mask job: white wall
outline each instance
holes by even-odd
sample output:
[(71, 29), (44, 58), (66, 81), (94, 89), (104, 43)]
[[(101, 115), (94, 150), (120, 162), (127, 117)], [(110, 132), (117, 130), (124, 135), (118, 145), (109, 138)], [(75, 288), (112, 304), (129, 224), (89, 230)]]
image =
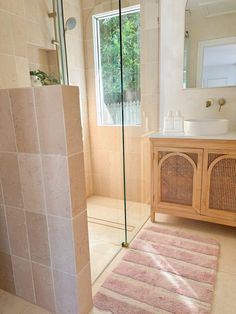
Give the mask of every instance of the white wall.
[[(183, 69), (184, 47), (185, 8), (186, 0), (160, 0), (161, 43), (160, 48), (160, 119), (161, 130), (163, 126), (163, 117), (168, 110), (181, 110), (185, 118), (226, 118), (230, 120), (230, 126), (231, 130), (236, 130), (236, 87), (230, 87), (206, 89), (183, 89)], [(226, 98), (227, 104), (223, 107), (221, 112), (218, 111), (218, 104), (208, 108), (205, 107), (206, 98), (213, 98), (217, 100), (222, 97)]]

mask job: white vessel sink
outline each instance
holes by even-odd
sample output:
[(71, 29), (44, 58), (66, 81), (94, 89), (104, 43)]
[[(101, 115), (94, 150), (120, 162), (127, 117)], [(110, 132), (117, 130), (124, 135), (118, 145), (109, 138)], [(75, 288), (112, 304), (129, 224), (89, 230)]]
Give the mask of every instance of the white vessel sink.
[(229, 128), (229, 120), (225, 119), (190, 119), (184, 121), (184, 130), (187, 135), (196, 136), (200, 136), (206, 135), (204, 136), (210, 135), (208, 136), (215, 135), (219, 135), (227, 133)]

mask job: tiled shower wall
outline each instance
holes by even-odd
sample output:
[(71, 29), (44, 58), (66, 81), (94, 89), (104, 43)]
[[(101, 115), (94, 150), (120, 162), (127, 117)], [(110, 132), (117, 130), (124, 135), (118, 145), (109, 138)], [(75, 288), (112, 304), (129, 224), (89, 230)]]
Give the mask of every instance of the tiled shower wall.
[(55, 50), (55, 46), (51, 44), (51, 40), (54, 36), (53, 25), (53, 21), (48, 17), (48, 13), (52, 11), (52, 0), (8, 0), (4, 1), (0, 1), (0, 67), (1, 71), (0, 82), (0, 88), (11, 88), (31, 86), (29, 70), (40, 69), (49, 73), (49, 68), (52, 57)]
[(78, 87), (52, 86), (47, 87), (0, 90), (0, 174), (1, 178), (0, 201), (0, 288), (15, 294), (50, 311), (58, 313), (84, 314), (89, 312), (92, 306), (86, 208), (82, 137), (81, 131)]
[(64, 20), (66, 21), (69, 17), (73, 16), (77, 22), (76, 27), (72, 30), (66, 32), (67, 57), (68, 59), (68, 68), (70, 84), (75, 85), (80, 87), (80, 98), (81, 116), (83, 128), (83, 142), (85, 167), (86, 187), (87, 196), (93, 195), (93, 182), (91, 166), (90, 138), (89, 129), (88, 111), (86, 85), (85, 72), (84, 50), (83, 29), (83, 20), (82, 13), (81, 0), (63, 0), (64, 10)]
[[(126, 187), (126, 192), (127, 200), (146, 203), (150, 203), (150, 151), (149, 140), (144, 136), (145, 134), (158, 129), (159, 95), (159, 78), (158, 74), (159, 62), (159, 26), (158, 22), (159, 10), (159, 0), (124, 0), (121, 7), (126, 7), (140, 4), (141, 20), (141, 89), (142, 125), (138, 127), (125, 127)], [(123, 199), (122, 148), (121, 128), (116, 126), (98, 126), (97, 119), (96, 88), (95, 83), (96, 75), (94, 61), (94, 49), (92, 19), (93, 15), (106, 12), (113, 10), (117, 10), (119, 3), (115, 0), (83, 0), (83, 28), (84, 34), (86, 77), (89, 118), (90, 140), (92, 168), (93, 190), (94, 194), (108, 197)]]

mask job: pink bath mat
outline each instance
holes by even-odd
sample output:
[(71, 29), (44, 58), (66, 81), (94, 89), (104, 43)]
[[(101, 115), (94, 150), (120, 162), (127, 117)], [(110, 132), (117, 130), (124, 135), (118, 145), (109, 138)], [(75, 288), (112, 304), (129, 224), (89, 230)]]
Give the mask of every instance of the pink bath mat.
[(118, 265), (107, 278), (94, 298), (94, 304), (96, 308), (107, 313), (120, 314), (165, 314), (169, 313), (184, 314), (204, 314), (211, 313), (211, 309), (216, 278), (219, 253), (219, 245), (217, 241), (197, 235), (193, 235), (182, 231), (163, 228), (155, 225), (143, 229), (136, 239), (131, 243), (130, 247)]

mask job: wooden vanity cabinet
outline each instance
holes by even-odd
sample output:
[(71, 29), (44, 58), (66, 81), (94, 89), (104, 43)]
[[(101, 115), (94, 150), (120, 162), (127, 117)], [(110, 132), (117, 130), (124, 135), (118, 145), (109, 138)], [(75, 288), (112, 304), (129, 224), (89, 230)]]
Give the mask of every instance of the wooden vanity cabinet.
[(204, 215), (221, 219), (226, 219), (231, 221), (236, 224), (236, 150), (227, 151), (219, 150), (210, 150), (206, 149), (204, 152), (203, 177), (202, 178), (202, 196), (201, 213)]
[(152, 152), (152, 182), (151, 213), (151, 220), (155, 222), (155, 213), (164, 213), (176, 216), (236, 226), (236, 141), (208, 140), (179, 139), (161, 138), (151, 138)]
[(201, 186), (202, 150), (197, 149), (158, 147), (154, 147), (153, 162), (153, 204), (155, 208), (161, 208), (164, 210), (179, 211), (177, 212), (183, 211), (187, 213), (185, 214), (191, 213), (195, 214), (200, 212), (201, 204), (201, 191), (200, 186)]

